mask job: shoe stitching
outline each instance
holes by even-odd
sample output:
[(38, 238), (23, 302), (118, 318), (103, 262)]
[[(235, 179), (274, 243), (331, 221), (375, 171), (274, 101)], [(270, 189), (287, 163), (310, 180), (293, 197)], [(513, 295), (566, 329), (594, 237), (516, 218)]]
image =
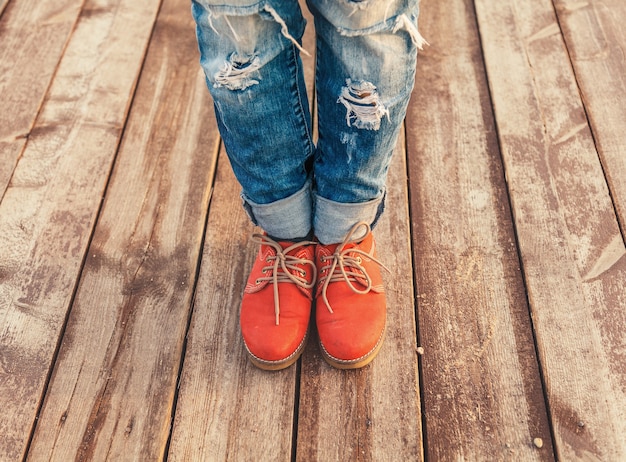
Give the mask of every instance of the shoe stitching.
[(304, 336), (297, 348), (288, 356), (282, 359), (276, 360), (267, 360), (263, 359), (252, 353), (244, 339), (244, 345), (247, 352), (253, 359), (262, 364), (270, 366), (277, 366), (284, 363), (289, 362), (295, 356), (301, 353), (307, 340), (308, 336), (308, 330)]
[(325, 355), (333, 361), (342, 364), (347, 365), (351, 364), (358, 363), (366, 359), (375, 352), (384, 339), (385, 329), (383, 329), (375, 345), (365, 354), (358, 358), (350, 360), (346, 360), (337, 358), (330, 354), (323, 344), (321, 338), (319, 343)]
[[(354, 293), (361, 294), (367, 294), (373, 289), (377, 289), (379, 286), (373, 286), (372, 281), (366, 270), (362, 265), (361, 255), (375, 263), (389, 272), (391, 271), (381, 262), (373, 257), (373, 245), (371, 250), (372, 254), (360, 249), (354, 247), (344, 248), (349, 244), (361, 242), (353, 237), (361, 227), (365, 227), (366, 231), (365, 236), (371, 232), (370, 226), (365, 222), (359, 222), (351, 228), (343, 242), (338, 245), (332, 255), (324, 256), (319, 257), (321, 262), (325, 262), (330, 261), (331, 263), (320, 268), (320, 273), (324, 273), (328, 271), (328, 274), (320, 275), (319, 280), (322, 285), (321, 294), (325, 304), (330, 313), (334, 312), (329, 302), (327, 295), (328, 285), (333, 282), (345, 281), (348, 286)], [(355, 286), (354, 282), (365, 280), (365, 289), (360, 289)], [(353, 254), (357, 254), (356, 258)]]
[[(271, 271), (270, 275), (257, 278), (255, 282), (257, 284), (264, 282), (271, 282), (273, 287), (274, 299), (275, 323), (279, 326), (280, 308), (278, 286), (278, 282), (290, 282), (306, 290), (312, 289), (315, 285), (317, 276), (315, 261), (288, 254), (299, 247), (310, 245), (315, 245), (316, 243), (312, 241), (306, 241), (298, 242), (284, 249), (282, 248), (280, 244), (267, 236), (263, 234), (253, 234), (253, 241), (271, 248), (275, 252), (269, 252), (265, 258), (265, 260), (269, 265), (262, 268), (263, 275), (267, 272)], [(312, 271), (311, 283), (306, 280), (307, 272), (297, 265), (307, 265), (311, 267)]]

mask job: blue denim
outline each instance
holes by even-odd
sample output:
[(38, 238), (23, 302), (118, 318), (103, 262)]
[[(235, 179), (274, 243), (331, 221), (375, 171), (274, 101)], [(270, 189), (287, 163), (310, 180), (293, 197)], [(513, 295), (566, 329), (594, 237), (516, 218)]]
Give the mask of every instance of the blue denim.
[(312, 230), (323, 245), (340, 242), (356, 222), (365, 221), (374, 226), (383, 211), (387, 172), (413, 87), (417, 51), (425, 42), (417, 30), (418, 0), (308, 0), (308, 6), (315, 19), (316, 41), (316, 83), (318, 126), (318, 146), (313, 143), (311, 116), (303, 77), (301, 38), (306, 24), (297, 0), (192, 0), (192, 11), (195, 21), (202, 66), (214, 103), (217, 122), (233, 171), (241, 186), (244, 206), (252, 221), (274, 237), (294, 240), (308, 235)]

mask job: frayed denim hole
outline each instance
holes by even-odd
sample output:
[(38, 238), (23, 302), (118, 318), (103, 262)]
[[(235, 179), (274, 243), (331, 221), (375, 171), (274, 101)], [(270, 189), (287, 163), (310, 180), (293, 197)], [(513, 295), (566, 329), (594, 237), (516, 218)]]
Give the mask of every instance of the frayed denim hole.
[(370, 82), (362, 81), (354, 82), (350, 79), (347, 79), (337, 102), (343, 104), (346, 109), (346, 122), (349, 127), (353, 126), (360, 129), (373, 130), (379, 130), (381, 121), (384, 116), (389, 117), (389, 110), (382, 104), (380, 96), (375, 85)]
[(393, 33), (396, 33), (400, 30), (405, 30), (409, 35), (413, 43), (419, 50), (423, 50), (423, 47), (429, 45), (429, 44), (420, 33), (415, 23), (417, 17), (413, 16), (413, 20), (406, 15), (408, 14), (402, 14), (397, 17), (392, 30)]
[[(225, 61), (217, 72), (213, 76), (215, 88), (223, 87), (232, 91), (244, 90), (254, 85), (259, 84), (260, 76), (260, 70), (263, 65), (261, 60), (257, 54), (242, 54), (236, 50), (226, 57)], [(271, 21), (277, 24), (280, 28), (280, 34), (288, 40), (304, 54), (311, 56), (300, 44), (289, 31), (286, 23), (282, 17), (267, 3), (261, 10), (251, 14), (258, 15), (263, 21)], [(219, 36), (220, 32), (216, 28), (213, 21), (218, 18), (223, 22), (224, 28), (236, 43), (241, 42), (241, 38), (227, 15), (215, 15), (209, 9), (207, 12), (207, 21), (210, 28)]]
[(345, 0), (346, 3), (350, 5), (353, 9), (353, 10), (352, 14), (356, 13), (359, 10), (363, 10), (367, 8), (371, 2), (371, 0)]
[(223, 87), (232, 90), (243, 90), (252, 86), (259, 84), (261, 63), (258, 56), (251, 56), (243, 57), (234, 52), (229, 56), (227, 60), (220, 69), (214, 76), (214, 87), (217, 88)]

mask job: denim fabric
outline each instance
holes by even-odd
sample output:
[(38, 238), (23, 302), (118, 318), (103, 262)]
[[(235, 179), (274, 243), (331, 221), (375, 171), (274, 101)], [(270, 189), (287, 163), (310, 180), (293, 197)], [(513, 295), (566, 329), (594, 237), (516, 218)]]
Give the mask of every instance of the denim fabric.
[(361, 1), (339, 0), (307, 0), (314, 18), (317, 37), (316, 80), (319, 138), (316, 147), (312, 140), (311, 117), (305, 88), (300, 53), (305, 24), (297, 0), (192, 0), (192, 12), (196, 22), (201, 61), (214, 102), (218, 124), (234, 173), (242, 187), (244, 206), (252, 220), (272, 236), (289, 239), (307, 235), (313, 227), (317, 237), (324, 244), (340, 242), (354, 223), (365, 220), (374, 226), (382, 211), (388, 167), (414, 83), (417, 50), (425, 43), (417, 31), (418, 0)]

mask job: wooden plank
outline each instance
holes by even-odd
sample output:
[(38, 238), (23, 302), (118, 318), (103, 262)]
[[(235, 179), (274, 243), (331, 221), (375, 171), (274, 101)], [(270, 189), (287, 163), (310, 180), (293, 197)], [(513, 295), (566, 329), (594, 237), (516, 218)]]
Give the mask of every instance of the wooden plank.
[[(555, 438), (557, 457), (561, 460), (626, 460), (626, 362), (623, 333), (626, 328), (626, 294), (623, 289), (626, 278), (626, 251), (581, 101), (578, 89), (551, 2), (543, 0), (494, 2), (478, 0), (476, 4), (486, 62), (528, 291)], [(576, 32), (587, 36), (586, 28)]]
[(93, 0), (86, 5), (65, 52), (42, 110), (0, 206), (0, 234), (2, 241), (0, 255), (0, 320), (1, 382), (0, 403), (4, 417), (0, 425), (0, 460), (16, 460), (24, 454), (79, 274), (126, 116), (128, 101), (132, 95), (158, 5), (152, 0), (113, 1)]
[(9, 1), (10, 0), (0, 0), (0, 16), (1, 16), (5, 9)]
[(219, 140), (204, 79), (196, 60), (197, 49), (191, 15), (180, 13), (187, 4), (186, 0), (165, 1), (160, 13), (105, 201), (95, 232), (63, 341), (29, 454), (31, 460), (162, 460), (169, 435), (174, 398), (192, 299), (198, 255), (200, 251)]
[[(220, 157), (205, 239), (205, 244), (181, 381), (168, 460), (288, 460), (292, 453), (293, 426), (298, 368), (293, 367), (277, 372), (261, 371), (250, 364), (246, 357), (239, 329), (239, 313), (241, 297), (249, 272), (258, 249), (249, 239), (252, 228), (241, 206), (239, 196), (240, 188), (233, 175), (223, 148)], [(313, 59), (304, 57), (305, 77), (310, 97), (313, 89)], [(310, 24), (303, 38), (304, 48), (313, 55), (315, 43)]]
[(396, 458), (414, 460), (423, 456), (421, 425), (415, 344), (415, 325), (412, 281), (405, 269), (411, 267), (408, 232), (408, 221), (404, 141), (403, 137), (399, 142), (388, 180), (388, 207), (376, 229), (378, 247), (395, 250), (380, 257), (392, 270), (391, 274), (404, 274), (401, 278), (386, 278), (388, 305), (397, 309), (390, 309), (388, 317), (388, 329), (385, 346), (372, 365), (357, 371), (337, 371), (327, 366), (315, 345), (315, 329), (303, 357), (300, 389), (296, 460), (385, 460), (391, 453)]
[(380, 259), (392, 272), (384, 274), (388, 307), (387, 329), (385, 342), (377, 358), (368, 366), (360, 370), (342, 371), (331, 368), (323, 359), (315, 342), (310, 342), (303, 357), (298, 421), (297, 460), (390, 460), (422, 460), (423, 455), (419, 387), (417, 373), (414, 291), (412, 279), (404, 137), (400, 137), (389, 172), (386, 210), (375, 230)]
[(599, 154), (607, 177), (608, 183), (623, 231), (626, 227), (626, 135), (626, 61), (625, 57), (626, 41), (624, 26), (626, 19), (626, 3), (621, 0), (593, 0), (584, 2), (569, 0), (554, 0), (556, 11), (574, 69)]
[(247, 359), (239, 331), (239, 309), (241, 298), (250, 268), (258, 250), (249, 240), (251, 226), (238, 197), (239, 189), (223, 151), (219, 162), (208, 222), (202, 261), (181, 382), (168, 460), (273, 460), (288, 459), (291, 451), (295, 388), (296, 366), (274, 373), (258, 370)]
[(0, 73), (0, 100), (4, 106), (0, 114), (0, 198), (5, 191), (18, 160), (23, 150), (65, 46), (77, 19), (84, 0), (71, 0), (47, 1), (28, 0), (12, 2), (2, 14), (7, 2), (0, 2)]
[[(422, 53), (418, 62), (417, 83), (407, 117), (407, 134), (416, 283), (419, 291), (418, 305), (419, 335), (424, 352), (422, 359), (423, 396), (427, 441), (427, 457), (433, 460), (553, 460), (550, 431), (534, 345), (531, 326), (497, 142), (472, 1), (454, 0), (445, 3), (425, 0), (421, 8), (423, 32), (432, 45)], [(532, 444), (536, 437), (544, 442), (540, 450)]]

